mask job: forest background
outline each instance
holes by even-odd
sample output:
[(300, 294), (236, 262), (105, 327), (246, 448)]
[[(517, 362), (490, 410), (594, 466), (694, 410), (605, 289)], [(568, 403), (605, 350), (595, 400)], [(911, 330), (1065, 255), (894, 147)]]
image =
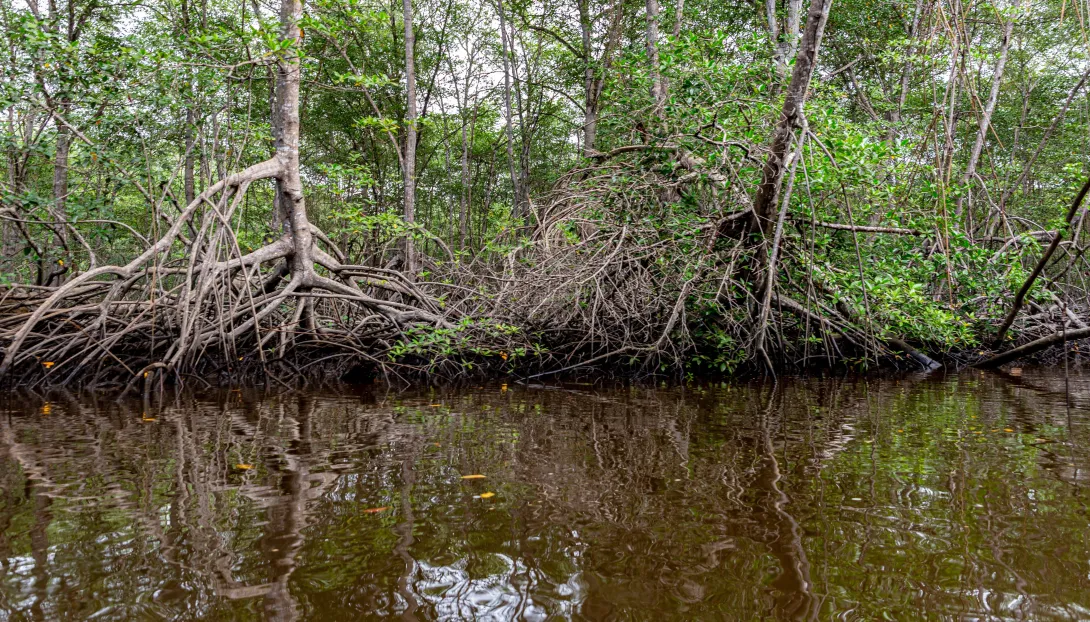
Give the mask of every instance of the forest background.
[(1090, 335), (1084, 320), (1088, 298), (1084, 196), (1090, 167), (1090, 4), (1084, 0), (836, 0), (744, 2), (595, 0), (402, 0), (282, 0), (0, 0), (4, 60), (0, 77), (1, 375), (24, 382), (131, 386), (141, 378), (339, 375), (363, 369), (404, 375), (512, 372), (525, 376), (579, 369), (691, 375), (836, 365), (934, 367), (934, 359), (995, 365)]

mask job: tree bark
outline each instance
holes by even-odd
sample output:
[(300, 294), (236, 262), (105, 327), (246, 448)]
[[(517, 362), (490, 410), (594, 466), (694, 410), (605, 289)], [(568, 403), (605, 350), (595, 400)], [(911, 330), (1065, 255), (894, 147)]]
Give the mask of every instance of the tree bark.
[(770, 36), (774, 45), (773, 52), (777, 80), (773, 87), (773, 92), (779, 92), (779, 87), (788, 72), (787, 60), (796, 55), (800, 36), (800, 24), (801, 0), (788, 0), (786, 20), (782, 31), (779, 27), (778, 19), (776, 15), (776, 0), (766, 0), (766, 15)]
[(184, 143), (185, 153), (184, 170), (183, 177), (185, 200), (187, 205), (193, 201), (196, 195), (195, 172), (195, 136), (194, 132), (195, 120), (195, 115), (191, 106), (186, 111), (185, 139)]
[(497, 0), (497, 4), (500, 22), (503, 72), (504, 76), (504, 94), (503, 92), (505, 123), (506, 146), (510, 177), (512, 185), (513, 197), (512, 213), (518, 214), (518, 203), (521, 196), (519, 178), (516, 172), (516, 165), (513, 147), (513, 126), (511, 100), (511, 80), (510, 53), (512, 46), (507, 29), (505, 11), (503, 5), (503, 0)]
[(807, 96), (823, 33), (833, 0), (812, 0), (804, 33), (796, 59), (791, 81), (788, 87), (781, 113), (771, 144), (770, 151), (762, 170), (762, 179), (754, 200), (752, 228), (768, 236), (774, 223), (771, 217), (776, 207), (792, 135), (801, 125), (803, 118), (803, 108)]
[(611, 65), (613, 54), (619, 44), (624, 6), (620, 0), (614, 2), (611, 12), (610, 24), (608, 25), (605, 46), (597, 62), (595, 62), (592, 37), (593, 31), (593, 19), (590, 13), (589, 0), (579, 0), (579, 6), (582, 52), (584, 67), (584, 135), (583, 139), (584, 155), (589, 158), (597, 156), (597, 128), (601, 98), (606, 78), (606, 74)]
[[(1009, 46), (1012, 35), (1014, 23), (1013, 19), (1006, 21), (1001, 38), (999, 54), (994, 68), (989, 96), (982, 113), (977, 134), (971, 150), (962, 181), (965, 192), (972, 182), (990, 126), (991, 120), (996, 106), (1008, 56)], [(955, 217), (959, 219), (962, 217), (964, 194), (957, 198), (955, 210)], [(967, 209), (972, 210), (971, 198)]]
[[(675, 19), (672, 31), (672, 35), (675, 39), (679, 37), (683, 22), (684, 10), (684, 0), (677, 0), (675, 11)], [(800, 0), (792, 0), (796, 2)]]
[(590, 0), (578, 0), (578, 4), (584, 72), (584, 135), (583, 146), (585, 156), (589, 158), (595, 153), (595, 147), (598, 116), (594, 65), (592, 61), (593, 56), (592, 41), (592, 30), (593, 24), (590, 16), (589, 7)]
[(301, 77), (301, 66), (298, 49), (301, 42), (299, 23), (302, 17), (301, 0), (281, 0), (282, 39), (293, 43), (279, 64), (277, 86), (277, 107), (276, 114), (279, 131), (276, 146), (276, 157), (281, 167), (277, 191), (286, 226), (290, 228), (294, 248), (291, 259), (292, 275), (310, 274), (313, 270), (313, 237), (306, 211), (299, 165), (300, 130), (299, 97)]
[[(415, 221), (415, 160), (417, 136), (416, 120), (417, 116), (414, 59), (414, 42), (412, 0), (403, 0), (404, 21), (406, 92), (407, 105), (406, 110), (406, 133), (404, 149), (404, 220), (411, 226)], [(411, 232), (405, 238), (404, 247), (405, 271), (411, 278), (415, 275), (417, 266), (416, 255)]]
[[(67, 220), (66, 208), (68, 191), (68, 178), (70, 143), (70, 129), (63, 124), (57, 124), (57, 137), (52, 188), (53, 193), (55, 216), (63, 222)], [(68, 111), (66, 106), (64, 113), (67, 118)]]
[(650, 93), (653, 104), (652, 117), (661, 118), (664, 109), (666, 96), (660, 70), (659, 52), (657, 47), (658, 33), (659, 9), (658, 0), (646, 0), (646, 43), (649, 73), (651, 82)]

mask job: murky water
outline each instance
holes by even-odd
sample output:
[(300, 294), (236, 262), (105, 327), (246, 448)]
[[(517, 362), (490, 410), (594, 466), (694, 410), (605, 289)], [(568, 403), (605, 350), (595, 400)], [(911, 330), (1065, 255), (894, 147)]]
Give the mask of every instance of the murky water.
[(0, 418), (0, 614), (7, 619), (286, 619), (349, 620), (387, 616), (424, 619), (1088, 619), (1090, 606), (1090, 378), (1072, 378), (1069, 409), (1062, 374), (1027, 372), (1018, 378), (982, 374), (890, 380), (783, 380), (779, 383), (681, 389), (491, 386), (453, 391), (262, 397), (239, 392), (174, 398), (160, 405), (67, 398), (9, 403)]

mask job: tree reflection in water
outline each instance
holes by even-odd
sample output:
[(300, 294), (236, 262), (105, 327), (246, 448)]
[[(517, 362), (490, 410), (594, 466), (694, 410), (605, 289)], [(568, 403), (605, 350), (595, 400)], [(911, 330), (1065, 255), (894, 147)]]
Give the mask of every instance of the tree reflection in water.
[(0, 421), (0, 613), (13, 620), (157, 617), (295, 620), (399, 616), (406, 619), (697, 618), (816, 620), (839, 614), (906, 619), (938, 616), (1084, 618), (1090, 614), (1085, 445), (1090, 383), (1074, 380), (1071, 413), (1064, 406), (1063, 377), (1028, 372), (1020, 378), (971, 374), (946, 378), (812, 380), (712, 388), (480, 388), (439, 392), (260, 395), (239, 392), (176, 396), (163, 403), (117, 402), (67, 395), (11, 398)]

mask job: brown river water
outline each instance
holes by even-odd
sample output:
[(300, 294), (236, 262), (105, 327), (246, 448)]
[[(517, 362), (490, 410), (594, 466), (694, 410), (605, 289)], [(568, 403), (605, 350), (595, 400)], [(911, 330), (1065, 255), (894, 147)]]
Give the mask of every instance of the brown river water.
[(400, 392), (366, 389), (270, 396), (246, 392), (186, 394), (151, 403), (58, 395), (6, 397), (0, 408), (0, 620), (156, 619), (275, 620), (443, 619), (730, 620), (1090, 620), (1090, 378), (1028, 369), (1019, 377), (974, 372), (888, 379), (837, 378), (670, 388), (506, 385)]

